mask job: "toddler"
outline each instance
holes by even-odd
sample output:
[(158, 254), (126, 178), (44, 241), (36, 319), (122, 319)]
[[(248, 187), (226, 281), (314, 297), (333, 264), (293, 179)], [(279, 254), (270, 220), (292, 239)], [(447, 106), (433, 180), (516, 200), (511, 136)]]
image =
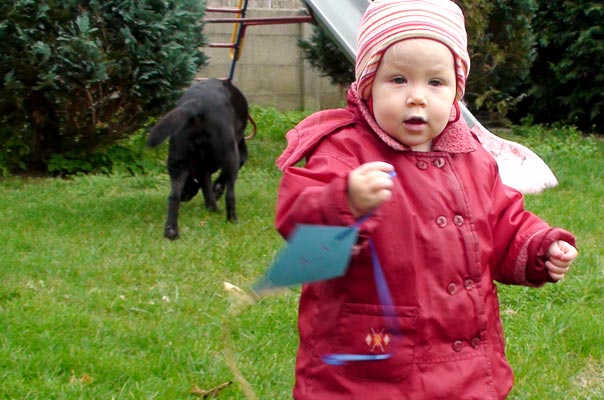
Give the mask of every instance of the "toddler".
[[(450, 0), (384, 0), (371, 2), (363, 17), (359, 31), (355, 81), (349, 89), (346, 108), (314, 113), (287, 134), (288, 146), (276, 163), (284, 171), (277, 198), (276, 227), (287, 238), (298, 223), (349, 226), (361, 217), (369, 215), (360, 227), (359, 237), (346, 276), (302, 286), (298, 322), (300, 343), (296, 358), (295, 400), (504, 399), (513, 386), (513, 374), (506, 357), (495, 282), (536, 287), (563, 279), (577, 253), (573, 234), (551, 226), (524, 208), (522, 193), (502, 184), (496, 162), (481, 146), (464, 121), (457, 104), (463, 95), (470, 66), (463, 12)], [(394, 305), (382, 306), (376, 286), (369, 237), (379, 259)], [(324, 362), (324, 354), (389, 354), (384, 360), (352, 361), (337, 366)]]

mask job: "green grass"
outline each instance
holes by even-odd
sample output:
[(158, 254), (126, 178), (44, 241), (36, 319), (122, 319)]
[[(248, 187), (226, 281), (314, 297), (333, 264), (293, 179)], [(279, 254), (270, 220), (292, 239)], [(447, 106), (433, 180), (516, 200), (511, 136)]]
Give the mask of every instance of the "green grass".
[[(0, 394), (0, 399), (176, 399), (197, 398), (189, 392), (194, 388), (209, 389), (234, 379), (222, 352), (230, 342), (234, 346), (237, 363), (260, 399), (290, 399), (297, 339), (296, 333), (297, 289), (265, 299), (233, 317), (229, 312), (231, 302), (223, 289), (224, 280), (248, 288), (271, 261), (283, 242), (273, 228), (275, 196), (280, 175), (273, 161), (285, 145), (284, 132), (302, 116), (298, 113), (280, 114), (273, 110), (253, 109), (259, 128), (258, 136), (249, 142), (250, 162), (242, 169), (237, 188), (239, 224), (227, 224), (224, 213), (207, 213), (199, 196), (180, 208), (181, 239), (171, 242), (162, 237), (169, 182), (166, 174), (95, 176), (80, 176), (69, 179), (8, 178), (0, 181)], [(535, 129), (512, 136), (538, 151), (557, 174), (561, 185), (538, 196), (527, 196), (527, 206), (552, 223), (576, 232), (581, 255), (565, 282), (539, 289), (499, 286), (509, 359), (516, 372), (516, 384), (511, 399), (604, 399), (604, 313), (604, 251), (602, 247), (604, 212), (604, 144), (596, 140), (558, 135), (544, 141), (545, 133)], [(233, 383), (221, 392), (219, 398), (245, 399), (239, 385)], [(149, 152), (163, 162), (165, 148)], [(224, 337), (223, 322), (232, 329), (231, 336)]]
[(564, 130), (532, 128), (530, 136), (521, 135), (514, 138), (528, 145), (539, 153), (557, 175), (559, 186), (536, 196), (526, 196), (526, 206), (554, 225), (564, 227), (572, 231), (577, 237), (580, 256), (574, 265), (570, 275), (562, 283), (535, 289), (500, 286), (502, 314), (506, 335), (508, 357), (516, 373), (516, 386), (511, 397), (517, 399), (597, 399), (604, 398), (604, 313), (604, 249), (602, 245), (604, 230), (604, 142), (591, 138), (582, 140), (576, 132)]

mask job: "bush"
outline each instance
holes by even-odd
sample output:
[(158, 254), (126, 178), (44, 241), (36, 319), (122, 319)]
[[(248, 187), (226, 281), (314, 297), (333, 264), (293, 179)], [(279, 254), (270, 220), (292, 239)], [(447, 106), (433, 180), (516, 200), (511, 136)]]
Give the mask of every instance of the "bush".
[(574, 125), (583, 130), (602, 133), (604, 129), (604, 75), (601, 68), (604, 63), (604, 6), (601, 1), (590, 0), (568, 1), (553, 0), (539, 3), (538, 16), (533, 23), (537, 38), (537, 58), (532, 70), (532, 88), (525, 109), (534, 114), (535, 121), (547, 123), (557, 121)]
[(466, 18), (466, 28), (468, 32), (468, 46), (472, 63), (464, 100), (475, 116), (489, 125), (504, 125), (508, 123), (507, 116), (526, 95), (526, 86), (529, 81), (531, 66), (535, 58), (533, 48), (535, 41), (531, 26), (536, 10), (535, 0), (464, 0), (460, 2)]
[[(104, 148), (136, 131), (151, 117), (156, 116), (171, 106), (183, 87), (189, 85), (199, 67), (205, 64), (207, 58), (199, 49), (204, 41), (200, 19), (203, 15), (203, 0), (6, 0), (0, 3), (0, 108), (0, 133), (11, 138), (10, 143), (0, 142), (0, 153), (10, 151), (13, 156), (1, 159), (3, 170), (38, 168), (48, 169), (51, 162), (56, 168), (58, 160), (67, 158), (84, 161), (100, 148)], [(72, 172), (80, 169), (76, 162), (68, 167)]]
[(167, 143), (158, 150), (150, 151), (146, 143), (150, 124), (146, 125), (127, 137), (118, 140), (106, 146), (101, 146), (85, 157), (81, 154), (65, 152), (53, 154), (50, 158), (47, 168), (51, 174), (60, 175), (69, 175), (93, 173), (110, 175), (115, 174), (125, 174), (129, 175), (162, 173), (166, 171)]

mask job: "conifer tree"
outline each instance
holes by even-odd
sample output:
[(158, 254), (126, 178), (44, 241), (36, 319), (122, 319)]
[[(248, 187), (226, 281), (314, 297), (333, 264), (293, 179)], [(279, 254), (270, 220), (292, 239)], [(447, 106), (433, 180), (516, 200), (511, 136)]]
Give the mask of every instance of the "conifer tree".
[(200, 49), (204, 41), (201, 22), (204, 10), (204, 0), (3, 0), (0, 5), (0, 153), (4, 154), (4, 162), (21, 168), (46, 167), (53, 156), (64, 154), (85, 154), (131, 134), (151, 117), (158, 115), (172, 105), (180, 90), (191, 83), (197, 70), (207, 61)]

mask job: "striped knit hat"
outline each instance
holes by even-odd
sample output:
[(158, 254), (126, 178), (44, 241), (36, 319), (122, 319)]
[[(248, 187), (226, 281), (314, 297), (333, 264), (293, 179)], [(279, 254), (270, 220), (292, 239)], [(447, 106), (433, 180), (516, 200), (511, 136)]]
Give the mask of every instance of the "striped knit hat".
[(415, 38), (425, 38), (437, 40), (449, 47), (454, 57), (457, 81), (457, 90), (456, 97), (459, 101), (463, 97), (466, 81), (470, 67), (470, 60), (467, 48), (467, 38), (463, 14), (460, 8), (451, 0), (373, 0), (368, 7), (362, 19), (357, 40), (357, 53), (355, 69), (358, 92), (365, 101), (369, 96), (373, 80), (383, 54), (389, 46), (404, 39)]

